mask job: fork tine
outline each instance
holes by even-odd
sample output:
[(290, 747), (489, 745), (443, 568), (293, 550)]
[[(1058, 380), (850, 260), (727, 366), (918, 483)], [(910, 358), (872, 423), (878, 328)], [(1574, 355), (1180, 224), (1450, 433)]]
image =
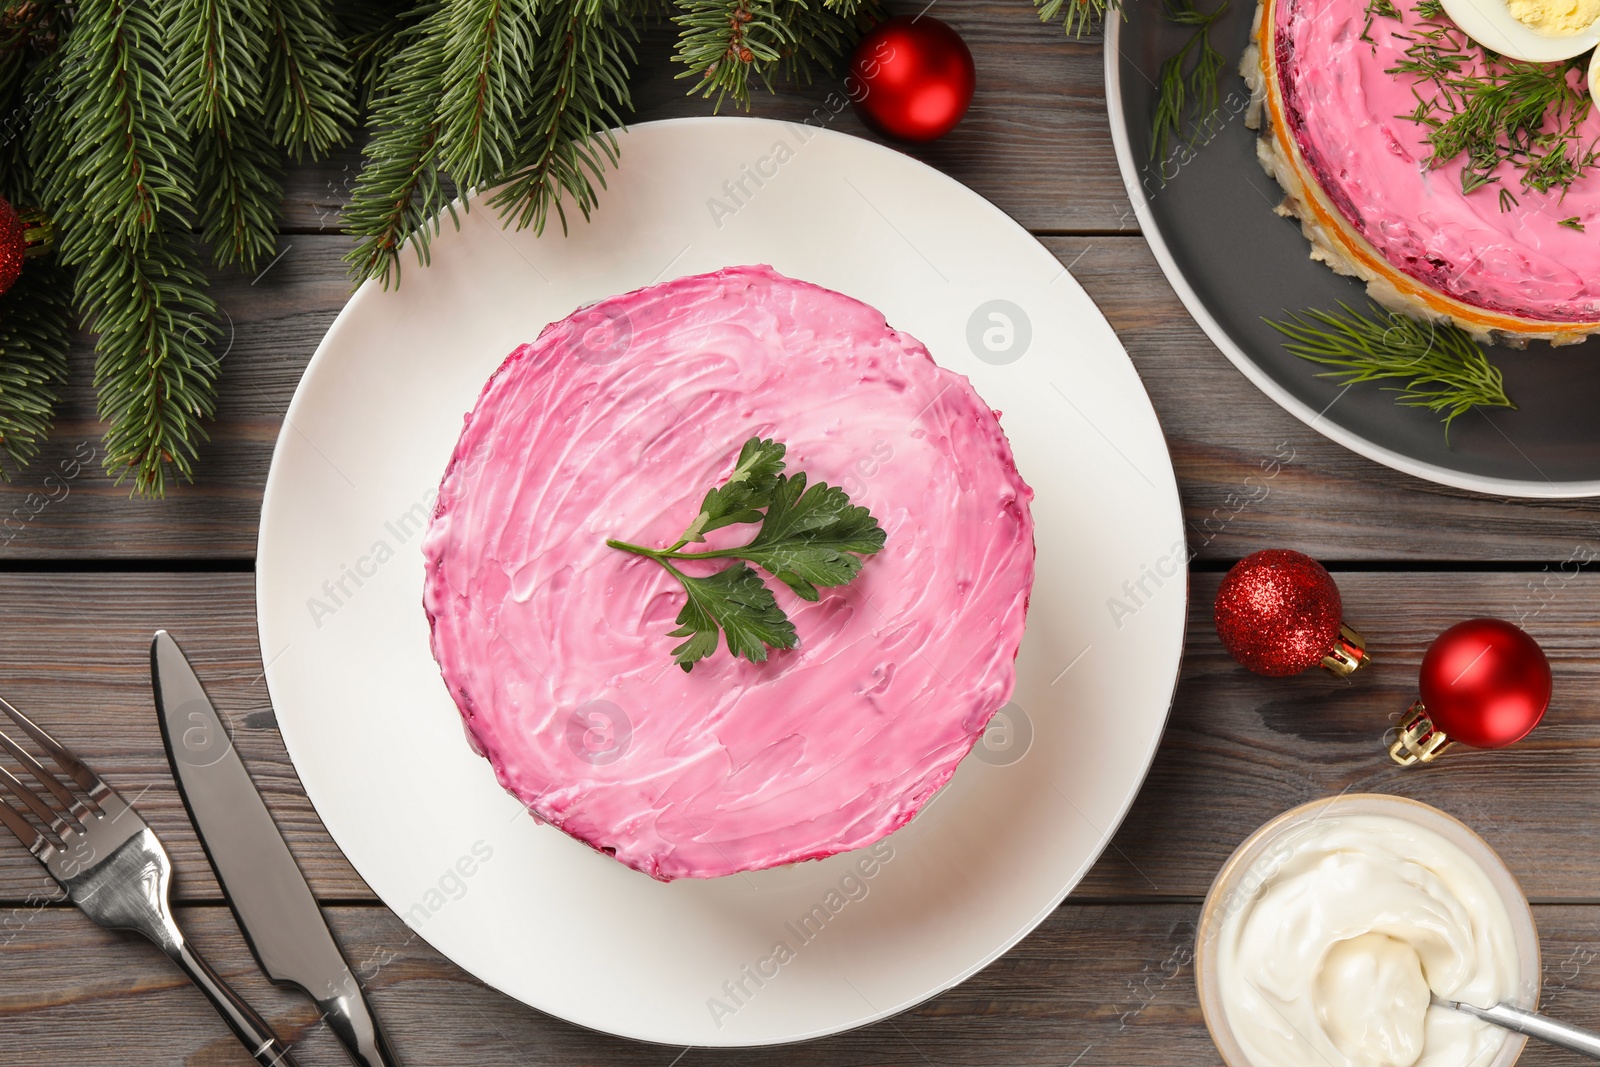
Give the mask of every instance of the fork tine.
[[(47, 805), (19, 779), (4, 767), (0, 765), (0, 784), (18, 799), (55, 834), (59, 835), (65, 825), (65, 819)], [(0, 800), (9, 809), (10, 804)]]
[(0, 708), (21, 728), (50, 755), (53, 760), (88, 796), (90, 806), (98, 811), (98, 802), (109, 790), (102, 780), (74, 755), (34, 722), (4, 699), (0, 697)]
[(45, 787), (65, 809), (74, 822), (81, 824), (81, 819), (85, 811), (83, 803), (27, 751), (10, 738), (4, 731), (0, 729), (0, 747), (11, 754), (39, 784)]
[(51, 845), (46, 836), (34, 827), (4, 799), (0, 797), (0, 823), (7, 827), (28, 850), (36, 856), (41, 856)]

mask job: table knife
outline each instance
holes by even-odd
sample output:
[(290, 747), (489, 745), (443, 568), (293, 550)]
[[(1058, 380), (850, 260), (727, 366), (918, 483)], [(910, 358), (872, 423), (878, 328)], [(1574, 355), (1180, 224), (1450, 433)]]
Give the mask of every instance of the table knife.
[(396, 1067), (396, 1060), (291, 853), (190, 664), (175, 641), (165, 630), (156, 632), (151, 649), (153, 689), (164, 742), (182, 798), (239, 925), (263, 972), (275, 982), (297, 985), (313, 998), (357, 1067)]

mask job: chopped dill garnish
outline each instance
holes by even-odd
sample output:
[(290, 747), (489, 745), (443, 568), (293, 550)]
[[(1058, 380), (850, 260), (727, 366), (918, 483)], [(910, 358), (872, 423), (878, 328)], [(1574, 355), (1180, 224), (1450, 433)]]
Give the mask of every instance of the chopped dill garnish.
[(1363, 31), (1359, 39), (1372, 45), (1376, 49), (1376, 43), (1370, 35), (1374, 20), (1378, 17), (1384, 17), (1396, 19), (1402, 19), (1401, 12), (1391, 0), (1368, 0), (1365, 10), (1365, 21)]
[[(1581, 128), (1594, 103), (1582, 87), (1587, 55), (1558, 63), (1538, 64), (1505, 58), (1477, 44), (1445, 16), (1438, 0), (1424, 0), (1412, 9), (1426, 21), (1406, 37), (1410, 42), (1402, 60), (1385, 72), (1415, 77), (1416, 108), (1404, 117), (1426, 128), (1430, 169), (1464, 157), (1461, 184), (1465, 194), (1498, 181), (1503, 165), (1520, 172), (1520, 188), (1540, 192), (1565, 191), (1600, 159), (1600, 146), (1585, 142)], [(1508, 190), (1501, 188), (1501, 210), (1508, 210)]]

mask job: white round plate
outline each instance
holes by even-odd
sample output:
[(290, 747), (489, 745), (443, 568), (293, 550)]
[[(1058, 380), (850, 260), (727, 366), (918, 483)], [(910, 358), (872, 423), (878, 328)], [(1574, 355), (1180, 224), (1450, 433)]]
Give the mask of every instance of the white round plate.
[[(1018, 225), (966, 187), (897, 152), (823, 128), (720, 117), (644, 124), (622, 135), (622, 162), (590, 223), (574, 218), (570, 235), (503, 231), (494, 212), (477, 206), (435, 240), (429, 268), (409, 260), (398, 292), (364, 284), (338, 317), (310, 363), (285, 418), (266, 487), (257, 564), (260, 639), (277, 720), (305, 788), (331, 834), (375, 892), (432, 945), (476, 977), (542, 1011), (612, 1034), (678, 1045), (733, 1046), (793, 1041), (848, 1029), (897, 1013), (963, 980), (1007, 950), (1052, 911), (1102, 851), (1137, 792), (1164, 727), (1178, 668), (1186, 609), (1186, 552), (1175, 479), (1160, 428), (1134, 369), (1105, 320), (1062, 266)], [(654, 882), (527, 816), (470, 748), (429, 651), (419, 536), (464, 415), (505, 353), (582, 304), (677, 276), (758, 262), (864, 300), (928, 345), (941, 364), (967, 375), (1001, 416), (1022, 473), (1035, 489), (1038, 565), (1015, 697), (942, 793), (908, 826), (871, 849), (774, 870), (707, 881)]]

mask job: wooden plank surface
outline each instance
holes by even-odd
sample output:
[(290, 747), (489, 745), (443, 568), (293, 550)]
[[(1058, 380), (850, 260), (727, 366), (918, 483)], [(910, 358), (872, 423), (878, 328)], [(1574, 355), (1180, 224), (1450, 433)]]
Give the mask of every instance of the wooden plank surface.
[[(1168, 731), (1145, 788), (1102, 859), (1077, 890), (1076, 900), (1201, 899), (1216, 869), (1240, 840), (1266, 819), (1303, 801), (1347, 790), (1403, 793), (1442, 807), (1478, 829), (1501, 853), (1533, 899), (1569, 903), (1600, 900), (1600, 794), (1585, 785), (1600, 774), (1600, 622), (1593, 617), (1600, 574), (1563, 575), (1534, 594), (1527, 574), (1336, 571), (1350, 621), (1366, 634), (1375, 659), (1346, 683), (1317, 672), (1290, 679), (1259, 679), (1225, 657), (1209, 620), (1219, 574), (1194, 575), (1184, 665)], [(151, 632), (166, 627), (185, 645), (320, 898), (344, 901), (374, 899), (327, 835), (299, 784), (272, 718), (254, 632), (252, 578), (244, 574), (28, 574), (0, 574), (0, 602), (20, 606), (0, 633), (0, 692), (52, 728), (137, 805), (173, 854), (180, 900), (217, 901), (219, 894), (172, 783), (151, 704), (146, 656)], [(1518, 620), (1545, 645), (1557, 677), (1553, 707), (1539, 731), (1509, 751), (1489, 753), (1458, 750), (1434, 767), (1402, 770), (1383, 754), (1383, 733), (1411, 702), (1421, 657), (1432, 637), (1457, 620), (1484, 614)], [(32, 860), (14, 849), (0, 847), (0, 902), (19, 902), (50, 884)]]
[[(640, 1044), (587, 1031), (526, 1008), (471, 979), (419, 940), (389, 911), (356, 907), (328, 908), (329, 921), (361, 973), (402, 1062), (420, 1067), (689, 1067), (782, 1064), (798, 1067), (919, 1067), (974, 1064), (1014, 1067), (1148, 1067), (1158, 1064), (1210, 1067), (1221, 1063), (1200, 1018), (1191, 963), (1198, 909), (1191, 905), (1068, 905), (1053, 913), (1031, 937), (979, 975), (887, 1023), (782, 1049), (715, 1050)], [(99, 930), (69, 908), (13, 913), (0, 936), (6, 979), (0, 990), (0, 1063), (116, 1067), (247, 1067), (252, 1062), (195, 989), (152, 947), (134, 938)], [(339, 1067), (347, 1063), (306, 998), (270, 985), (256, 971), (225, 907), (187, 907), (177, 914), (202, 954), (295, 1045), (301, 1067)], [(1534, 908), (1544, 954), (1543, 1005), (1567, 1018), (1600, 1018), (1600, 927), (1592, 907), (1540, 905)], [(1570, 1055), (1531, 1045), (1520, 1062), (1531, 1067), (1575, 1062)], [(530, 966), (560, 966), (559, 961), (530, 961)]]

